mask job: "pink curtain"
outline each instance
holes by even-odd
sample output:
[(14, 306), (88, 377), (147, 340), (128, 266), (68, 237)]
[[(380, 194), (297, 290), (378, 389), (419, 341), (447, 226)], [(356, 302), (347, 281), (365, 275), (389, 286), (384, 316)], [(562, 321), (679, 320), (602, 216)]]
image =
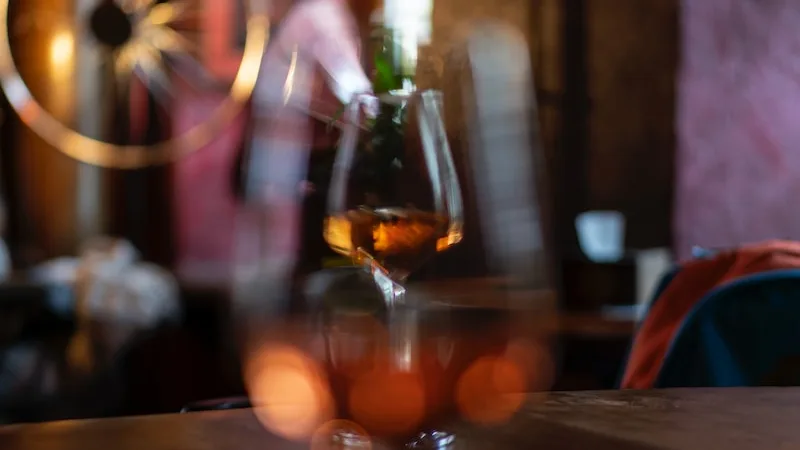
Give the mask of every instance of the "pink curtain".
[(800, 239), (800, 210), (794, 202), (800, 200), (800, 27), (800, 2), (793, 0), (682, 0), (683, 45), (677, 116), (678, 148), (675, 223), (675, 243), (678, 256), (685, 259), (693, 246), (724, 247), (773, 238)]

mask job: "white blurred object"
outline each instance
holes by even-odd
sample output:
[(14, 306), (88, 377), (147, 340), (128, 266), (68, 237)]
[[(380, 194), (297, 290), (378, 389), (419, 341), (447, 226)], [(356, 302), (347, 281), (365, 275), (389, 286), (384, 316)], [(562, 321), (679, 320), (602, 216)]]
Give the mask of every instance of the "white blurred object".
[(536, 158), (543, 153), (538, 138), (538, 130), (531, 127), (538, 121), (533, 92), (534, 85), (527, 41), (519, 32), (504, 24), (486, 22), (476, 24), (466, 42), (472, 76), (472, 84), (464, 83), (464, 97), (474, 101), (474, 111), (467, 111), (467, 123), (471, 133), (470, 155), (473, 176), (478, 190), (478, 204), (484, 236), (488, 239), (492, 264), (503, 273), (532, 283), (541, 287), (549, 283), (538, 197)]
[(432, 22), (433, 0), (385, 0), (383, 7), (383, 27), (392, 33), (393, 43), (396, 47), (393, 52), (402, 59), (397, 61), (404, 75), (412, 75), (416, 74), (419, 58), (419, 47), (430, 44), (432, 36)]
[(663, 277), (674, 268), (674, 259), (670, 248), (652, 248), (633, 252), (636, 274), (636, 305), (605, 305), (602, 309), (603, 316), (612, 319), (641, 321), (649, 310), (651, 300)]
[[(401, 35), (401, 38), (405, 38), (404, 42), (401, 42), (405, 49), (416, 52), (416, 46), (429, 44), (431, 39), (431, 35), (433, 4), (433, 0), (384, 0), (383, 21), (386, 27)], [(408, 43), (412, 45), (405, 48)]]
[[(348, 103), (358, 94), (371, 92), (371, 83), (361, 64), (357, 25), (346, 0), (305, 0), (295, 2), (275, 31), (262, 63), (262, 68), (253, 98), (254, 131), (246, 165), (248, 208), (241, 210), (236, 237), (234, 308), (251, 319), (258, 312), (279, 310), (288, 304), (291, 285), (290, 278), (299, 254), (302, 202), (298, 187), (305, 180), (313, 134), (309, 117), (330, 122), (342, 104)], [(324, 100), (326, 95), (333, 98), (331, 103)]]
[(40, 283), (51, 284), (68, 284), (70, 285), (74, 283), (79, 263), (78, 259), (73, 257), (60, 257), (43, 263), (32, 269), (29, 275), (32, 280)]
[(637, 305), (641, 307), (640, 312), (644, 312), (650, 299), (657, 287), (663, 276), (673, 268), (674, 260), (671, 250), (668, 248), (654, 248), (650, 249), (642, 250), (636, 252)]
[(321, 69), (327, 85), (342, 104), (348, 103), (355, 94), (371, 91), (371, 84), (360, 63), (357, 26), (348, 6), (344, 0), (305, 0), (295, 4), (276, 30), (263, 61), (262, 70), (254, 96), (255, 104), (266, 105), (271, 103), (275, 106), (290, 105), (306, 113), (310, 112), (315, 86), (317, 69)]
[(0, 239), (0, 281), (4, 281), (8, 279), (11, 274), (12, 270), (12, 264), (9, 251), (4, 239)]
[(138, 261), (138, 253), (128, 241), (110, 238), (97, 238), (88, 242), (80, 256), (78, 269), (76, 275), (76, 283), (79, 293), (77, 309), (79, 316), (95, 320), (120, 324), (128, 324), (144, 328), (151, 327), (164, 320), (178, 318), (180, 311), (178, 300), (178, 289), (177, 282), (169, 272), (155, 265)]
[(583, 252), (592, 262), (615, 262), (621, 260), (625, 252), (624, 243), (626, 219), (622, 213), (615, 211), (591, 211), (580, 214), (576, 219), (575, 224), (580, 246)]
[(90, 239), (83, 247), (76, 266), (73, 281), (76, 293), (75, 311), (78, 330), (68, 348), (68, 359), (73, 369), (88, 372), (98, 364), (110, 359), (139, 332), (152, 329), (166, 322), (177, 321), (180, 317), (179, 291), (176, 279), (166, 270), (151, 264), (138, 262), (138, 253), (128, 241), (106, 237)]

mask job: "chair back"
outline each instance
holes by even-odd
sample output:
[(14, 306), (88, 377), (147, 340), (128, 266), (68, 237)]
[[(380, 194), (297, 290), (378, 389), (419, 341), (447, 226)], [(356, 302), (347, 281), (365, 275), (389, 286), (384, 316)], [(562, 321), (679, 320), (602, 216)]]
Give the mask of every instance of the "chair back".
[(770, 271), (742, 277), (709, 292), (684, 319), (665, 357), (654, 388), (679, 387), (800, 386), (800, 268)]

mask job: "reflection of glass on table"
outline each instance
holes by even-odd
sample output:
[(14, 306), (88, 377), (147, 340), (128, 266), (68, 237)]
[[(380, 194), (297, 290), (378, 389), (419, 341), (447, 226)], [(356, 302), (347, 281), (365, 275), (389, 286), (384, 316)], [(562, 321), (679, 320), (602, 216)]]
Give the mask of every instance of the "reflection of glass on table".
[[(319, 442), (348, 442), (346, 448), (365, 447), (370, 441), (408, 445), (412, 448), (446, 448), (458, 438), (450, 431), (460, 422), (483, 426), (499, 425), (508, 421), (521, 405), (522, 393), (546, 388), (551, 376), (552, 362), (549, 353), (533, 333), (525, 335), (518, 325), (531, 312), (513, 307), (501, 290), (494, 288), (474, 289), (478, 283), (467, 282), (479, 295), (444, 290), (437, 287), (411, 285), (401, 304), (387, 305), (370, 274), (359, 268), (341, 268), (320, 272), (311, 276), (306, 284), (311, 315), (273, 330), (275, 338), (262, 349), (255, 361), (303, 360), (301, 378), (308, 379), (312, 390), (283, 393), (283, 399), (314, 417), (301, 432), (293, 429), (296, 438), (314, 437)], [(263, 376), (271, 370), (262, 368), (258, 379), (250, 381), (253, 399), (275, 397), (281, 377)], [(259, 416), (270, 429), (284, 435), (288, 432), (280, 410), (265, 414), (266, 407)], [(294, 371), (290, 364), (274, 363), (273, 371)], [(493, 290), (497, 295), (483, 295)]]

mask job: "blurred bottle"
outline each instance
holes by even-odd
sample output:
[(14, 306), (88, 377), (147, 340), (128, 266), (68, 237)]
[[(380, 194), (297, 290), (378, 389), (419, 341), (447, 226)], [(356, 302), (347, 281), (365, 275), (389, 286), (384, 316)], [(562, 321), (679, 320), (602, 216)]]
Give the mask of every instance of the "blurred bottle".
[(525, 37), (502, 22), (476, 23), (466, 43), (471, 75), (469, 82), (464, 82), (464, 91), (470, 99), (471, 106), (470, 143), (470, 158), (473, 178), (477, 189), (477, 204), (491, 269), (531, 287), (550, 288), (552, 281), (548, 266), (546, 229), (542, 190), (544, 185), (543, 152), (539, 138), (538, 117), (534, 94), (534, 83), (529, 56), (530, 52)]
[[(309, 179), (312, 175), (322, 179), (330, 178), (318, 175), (317, 166), (324, 166), (330, 152), (318, 146), (328, 141), (328, 148), (334, 148), (335, 139), (325, 139), (339, 105), (348, 102), (354, 94), (370, 91), (370, 83), (359, 58), (359, 41), (353, 14), (345, 0), (305, 0), (291, 2), (284, 14), (272, 17), (279, 20), (263, 62), (258, 85), (253, 98), (253, 111), (256, 124), (245, 166), (247, 200), (237, 236), (237, 303), (247, 314), (259, 310), (267, 314), (286, 307), (297, 280), (316, 268), (324, 255), (312, 255), (321, 245), (321, 192)], [(263, 292), (270, 292), (269, 298), (265, 300)]]

